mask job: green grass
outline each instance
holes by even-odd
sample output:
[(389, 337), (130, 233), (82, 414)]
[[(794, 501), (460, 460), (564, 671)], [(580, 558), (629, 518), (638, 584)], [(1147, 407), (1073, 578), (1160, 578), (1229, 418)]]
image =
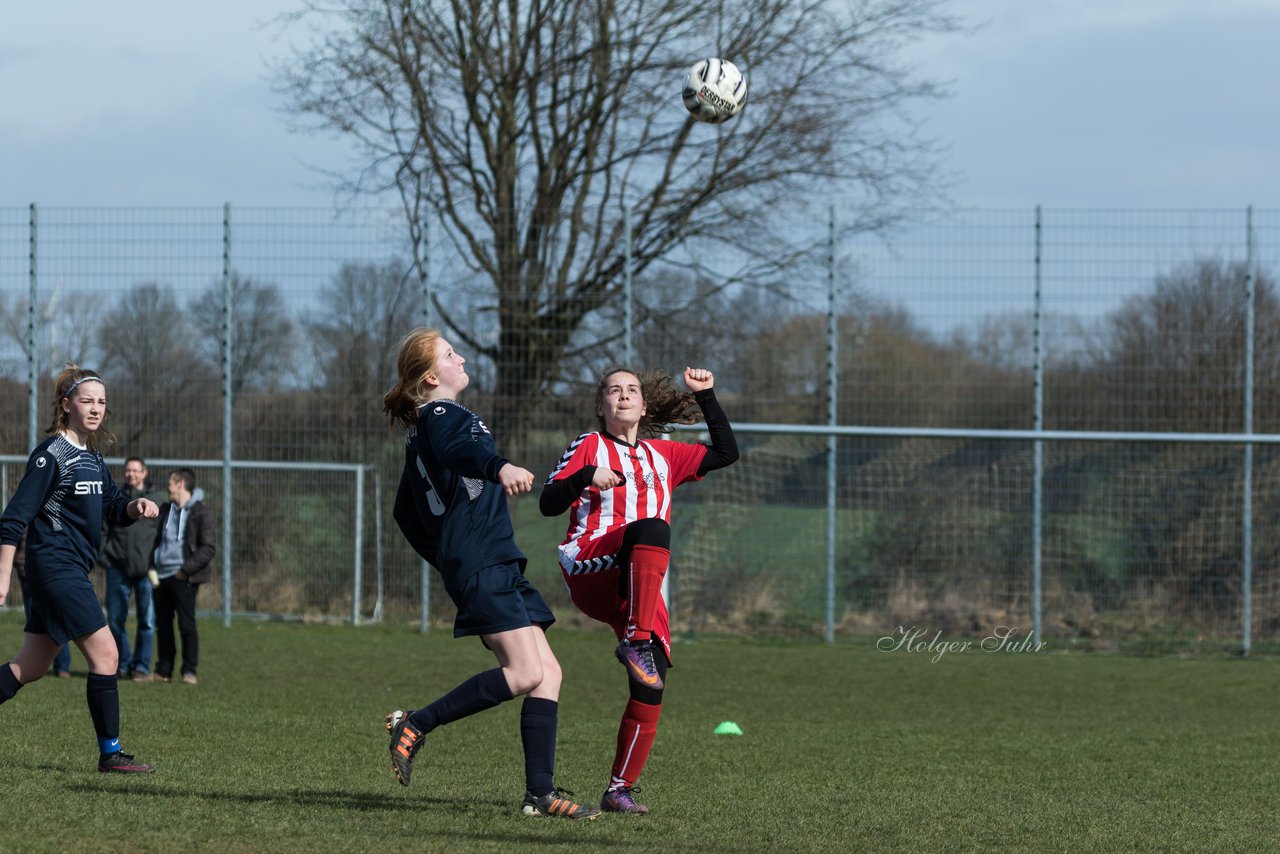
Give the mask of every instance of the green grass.
[[(592, 823), (523, 819), (516, 814), (523, 787), (516, 702), (454, 724), (429, 737), (408, 790), (394, 783), (381, 716), (395, 706), (422, 704), (493, 661), (474, 640), (454, 641), (444, 629), (421, 636), (406, 628), (237, 622), (232, 628), (202, 623), (201, 685), (122, 683), (123, 745), (159, 768), (150, 777), (99, 776), (84, 695), (83, 660), (73, 652), (76, 679), (40, 681), (0, 709), (0, 850), (435, 851), (639, 851), (1266, 850), (1280, 846), (1275, 693), (1280, 661), (1044, 653), (954, 653), (935, 663), (928, 653), (876, 652), (874, 639), (763, 641), (710, 637), (679, 643), (658, 741), (641, 786), (654, 814), (640, 818), (607, 815)], [(592, 803), (606, 779), (625, 682), (607, 632), (555, 631), (551, 636), (568, 676), (561, 706), (558, 781)], [(0, 615), (0, 655), (11, 655), (21, 640), (18, 614)], [(745, 736), (715, 736), (711, 731), (722, 720), (737, 721)]]

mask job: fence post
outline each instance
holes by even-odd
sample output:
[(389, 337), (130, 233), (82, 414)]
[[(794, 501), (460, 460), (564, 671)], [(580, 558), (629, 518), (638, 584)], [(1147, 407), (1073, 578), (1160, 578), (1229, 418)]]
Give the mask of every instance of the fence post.
[(223, 380), (222, 514), (223, 618), (224, 628), (231, 625), (232, 604), (233, 482), (232, 462), (233, 454), (233, 384), (232, 357), (234, 345), (234, 299), (231, 270), (231, 206), (228, 201), (223, 207), (223, 356), (222, 360)]
[(28, 385), (28, 449), (34, 449), (38, 443), (38, 374), (36, 340), (36, 310), (38, 294), (37, 279), (37, 208), (35, 202), (29, 205), (29, 287), (27, 335)]
[(430, 255), (429, 234), (429, 220), (428, 215), (424, 214), (422, 220), (415, 228), (411, 220), (411, 235), (413, 239), (414, 258), (418, 271), (420, 286), (420, 296), (421, 326), (430, 326), (431, 318), (431, 288), (428, 263)]
[(633, 362), (633, 341), (634, 301), (632, 271), (632, 214), (630, 206), (623, 211), (624, 223), (624, 316), (623, 320), (624, 342), (624, 353), (623, 364), (630, 366)]
[[(1251, 442), (1244, 445), (1242, 496), (1242, 587), (1242, 654), (1247, 657), (1251, 651), (1253, 553), (1253, 470), (1254, 448)], [(1253, 209), (1251, 205), (1246, 208), (1245, 331), (1244, 376), (1244, 417), (1243, 432), (1250, 435), (1253, 431), (1254, 399), (1254, 374), (1256, 263), (1253, 222)]]
[[(1044, 412), (1043, 387), (1044, 381), (1042, 313), (1042, 206), (1037, 205), (1035, 209), (1034, 242), (1034, 255), (1033, 398), (1033, 429), (1037, 432), (1043, 431)], [(1044, 456), (1043, 440), (1037, 439), (1033, 445), (1033, 590), (1032, 594), (1033, 642), (1037, 644), (1041, 642), (1043, 547), (1043, 500)]]
[[(422, 326), (430, 326), (431, 298), (428, 263), (430, 255), (429, 230), (429, 218), (424, 215), (419, 231), (420, 239), (415, 241), (415, 255), (418, 264), (421, 287), (421, 300)], [(420, 565), (420, 619), (419, 632), (426, 633), (429, 627), (430, 586), (430, 567), (427, 561), (423, 560)], [(420, 245), (422, 254), (417, 255), (417, 250)], [(379, 504), (379, 517), (383, 511)]]
[[(833, 431), (827, 438), (826, 588), (825, 639), (827, 643), (834, 643), (837, 533), (837, 438)], [(838, 339), (839, 323), (835, 267), (835, 208), (833, 204), (829, 209), (827, 282), (828, 322), (827, 418), (828, 426), (835, 427), (838, 421)]]
[(355, 508), (353, 582), (352, 625), (359, 625), (360, 619), (361, 593), (363, 569), (362, 564), (363, 534), (364, 490), (365, 468), (362, 464), (356, 470), (356, 497)]
[(374, 521), (376, 598), (373, 613), (373, 620), (380, 623), (383, 619), (384, 601), (383, 546), (382, 515), (382, 481), (380, 469), (375, 465), (370, 465), (374, 481)]

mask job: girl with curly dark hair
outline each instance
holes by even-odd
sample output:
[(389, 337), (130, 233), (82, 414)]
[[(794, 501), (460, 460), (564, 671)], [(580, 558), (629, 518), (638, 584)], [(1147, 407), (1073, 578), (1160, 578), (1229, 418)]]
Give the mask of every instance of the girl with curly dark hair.
[[(670, 557), (671, 491), (733, 462), (739, 457), (733, 431), (713, 391), (714, 375), (705, 368), (686, 368), (682, 377), (689, 392), (681, 392), (667, 374), (616, 368), (606, 372), (597, 385), (596, 414), (600, 430), (580, 435), (570, 444), (547, 481), (540, 498), (540, 512), (549, 517), (571, 510), (567, 534), (559, 548), (559, 562), (573, 601), (583, 613), (612, 627), (618, 640), (615, 655), (627, 670), (630, 697), (622, 716), (610, 782), (602, 796), (601, 810), (646, 815), (650, 809), (634, 799), (637, 781), (654, 741), (671, 653), (668, 611), (661, 590)], [(692, 423), (704, 418), (711, 444), (677, 442), (659, 438), (675, 423)]]

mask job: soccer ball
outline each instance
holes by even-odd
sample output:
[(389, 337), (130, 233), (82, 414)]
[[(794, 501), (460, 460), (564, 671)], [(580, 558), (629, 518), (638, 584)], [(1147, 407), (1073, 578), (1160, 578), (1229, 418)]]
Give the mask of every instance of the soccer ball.
[(682, 93), (684, 105), (696, 120), (711, 123), (722, 123), (736, 115), (746, 102), (747, 84), (740, 71), (732, 62), (716, 58), (708, 58), (697, 62), (690, 70), (685, 80)]

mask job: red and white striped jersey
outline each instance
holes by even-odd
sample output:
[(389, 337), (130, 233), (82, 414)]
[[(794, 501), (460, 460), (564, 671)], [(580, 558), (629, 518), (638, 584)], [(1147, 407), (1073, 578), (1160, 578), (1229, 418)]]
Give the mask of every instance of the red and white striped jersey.
[(600, 556), (600, 541), (617, 542), (607, 534), (639, 519), (658, 518), (670, 523), (671, 492), (681, 484), (699, 479), (698, 470), (706, 454), (706, 445), (657, 439), (642, 439), (634, 446), (600, 432), (582, 434), (570, 444), (548, 480), (555, 481), (570, 477), (589, 464), (623, 473), (624, 482), (613, 489), (600, 491), (588, 485), (572, 503), (567, 535), (559, 547), (561, 567), (570, 567), (577, 561)]

